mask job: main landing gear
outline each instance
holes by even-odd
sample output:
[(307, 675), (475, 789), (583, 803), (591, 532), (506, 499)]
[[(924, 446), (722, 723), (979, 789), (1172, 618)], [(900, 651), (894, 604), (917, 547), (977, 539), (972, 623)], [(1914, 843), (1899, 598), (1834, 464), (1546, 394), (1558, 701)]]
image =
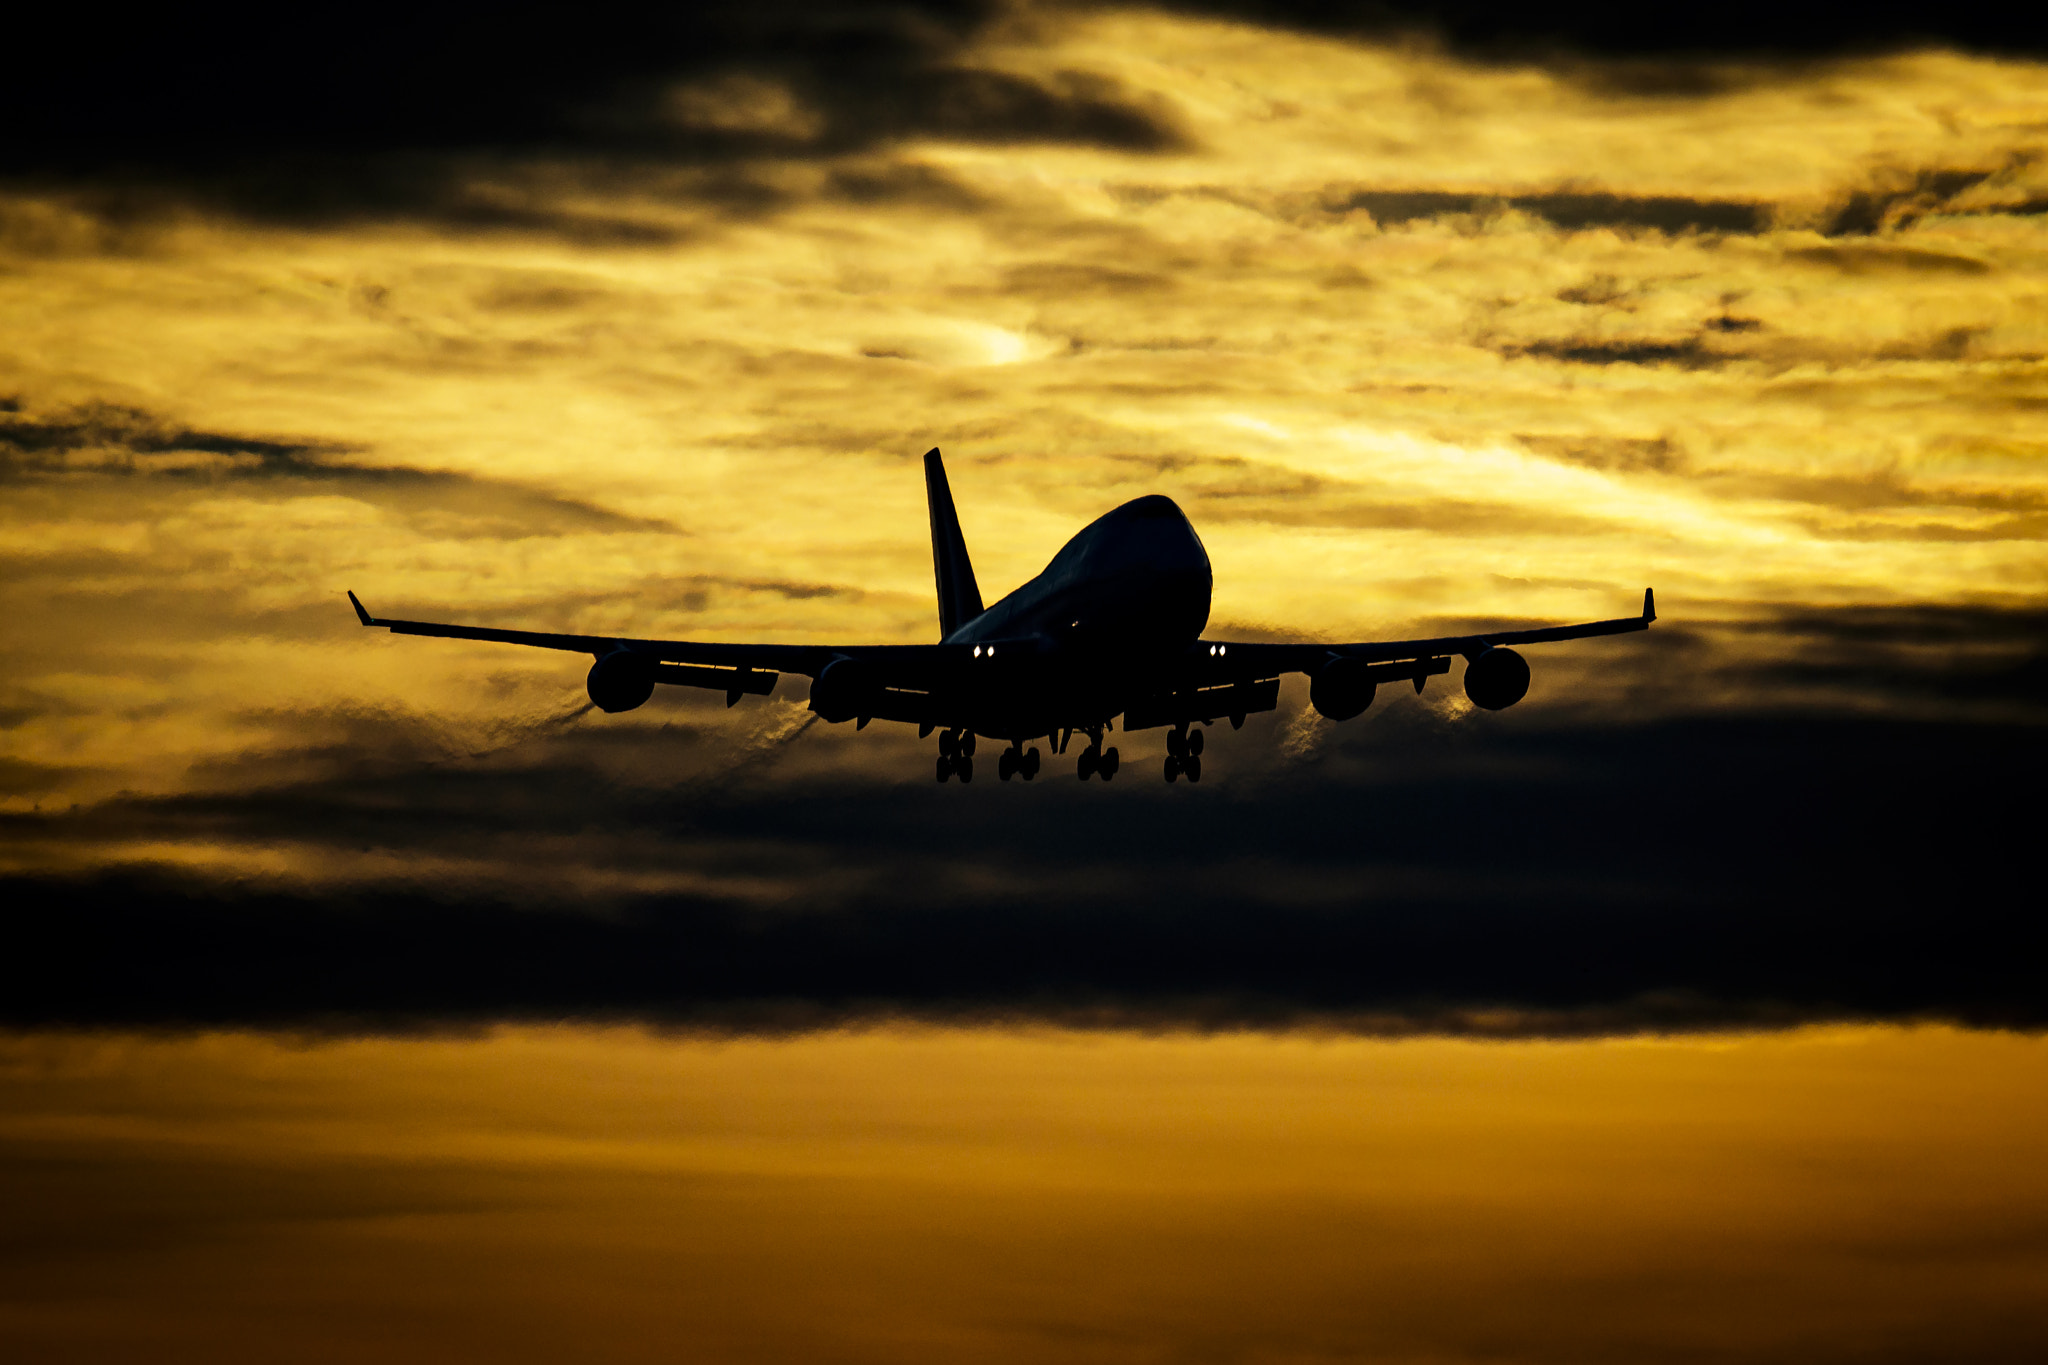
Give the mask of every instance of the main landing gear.
[(998, 774), (1000, 779), (1007, 782), (1014, 775), (1020, 774), (1028, 781), (1034, 779), (1040, 768), (1041, 762), (1039, 750), (1035, 746), (1028, 749), (1022, 748), (1021, 744), (1015, 744), (1004, 752), (998, 762)]
[[(962, 783), (972, 782), (974, 766), (975, 736), (971, 730), (942, 730), (939, 739), (939, 752), (936, 769), (936, 780), (943, 784), (950, 776), (957, 775)], [(1007, 771), (1002, 774), (1007, 781)]]
[(1164, 761), (1164, 778), (1170, 784), (1184, 773), (1190, 782), (1199, 782), (1202, 770), (1201, 757), (1204, 746), (1204, 736), (1200, 730), (1191, 731), (1184, 725), (1170, 732), (1167, 737), (1168, 754)]

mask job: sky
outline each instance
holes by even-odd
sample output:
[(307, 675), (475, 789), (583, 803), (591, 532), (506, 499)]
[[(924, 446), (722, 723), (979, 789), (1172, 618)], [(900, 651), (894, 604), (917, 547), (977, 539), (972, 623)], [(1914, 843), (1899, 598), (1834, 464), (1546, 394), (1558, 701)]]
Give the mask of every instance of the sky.
[[(311, 11), (262, 29), (174, 14), (109, 35), (57, 12), (26, 21), (0, 160), (0, 896), (0, 1179), (10, 1187), (0, 1334), (49, 1359), (270, 1358), (280, 1349), (549, 1356), (619, 1321), (602, 1359), (925, 1358), (1168, 1360), (2002, 1359), (2041, 1332), (2048, 1201), (2025, 1145), (2040, 1129), (2043, 934), (2029, 887), (2048, 728), (2048, 38), (1971, 6), (1837, 18), (1801, 5), (1634, 19), (1512, 9), (1219, 5), (702, 6), (685, 15)], [(914, 730), (815, 723), (800, 677), (738, 704), (677, 688), (622, 716), (590, 709), (577, 656), (361, 631), (343, 590), (384, 616), (687, 640), (910, 644), (937, 638), (919, 456), (940, 446), (985, 596), (1023, 583), (1093, 516), (1147, 492), (1181, 503), (1215, 565), (1212, 638), (1346, 641), (1624, 616), (1657, 588), (1650, 633), (1533, 648), (1530, 698), (1485, 714), (1447, 677), (1332, 725), (1290, 678), (1275, 712), (1211, 731), (1200, 787), (1159, 781), (1160, 733), (1128, 735), (1116, 783), (938, 784)]]

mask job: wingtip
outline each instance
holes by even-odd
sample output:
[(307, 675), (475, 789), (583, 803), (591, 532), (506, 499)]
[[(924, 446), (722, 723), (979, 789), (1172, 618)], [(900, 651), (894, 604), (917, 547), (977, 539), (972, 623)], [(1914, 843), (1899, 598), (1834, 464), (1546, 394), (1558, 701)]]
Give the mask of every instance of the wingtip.
[(363, 606), (351, 589), (346, 594), (361, 624), (366, 627), (374, 625), (375, 621)]
[(941, 457), (939, 447), (933, 447), (924, 454), (923, 459), (928, 466), (939, 461)]
[(1645, 622), (1652, 622), (1657, 619), (1654, 602), (1653, 589), (1646, 587), (1643, 604), (1642, 617)]

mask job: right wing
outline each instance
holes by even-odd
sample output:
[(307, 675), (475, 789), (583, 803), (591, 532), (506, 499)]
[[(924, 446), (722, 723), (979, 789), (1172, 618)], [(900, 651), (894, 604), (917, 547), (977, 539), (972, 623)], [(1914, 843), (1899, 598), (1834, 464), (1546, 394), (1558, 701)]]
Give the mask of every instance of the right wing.
[[(771, 691), (778, 675), (787, 672), (815, 678), (837, 659), (857, 659), (889, 688), (930, 692), (955, 676), (987, 647), (945, 644), (832, 646), (671, 641), (540, 632), (372, 617), (352, 591), (347, 594), (362, 626), (387, 628), (394, 634), (485, 641), (588, 654), (599, 658), (623, 650), (656, 660), (659, 682), (762, 694)], [(1009, 649), (1032, 648), (1037, 642), (1010, 642)]]

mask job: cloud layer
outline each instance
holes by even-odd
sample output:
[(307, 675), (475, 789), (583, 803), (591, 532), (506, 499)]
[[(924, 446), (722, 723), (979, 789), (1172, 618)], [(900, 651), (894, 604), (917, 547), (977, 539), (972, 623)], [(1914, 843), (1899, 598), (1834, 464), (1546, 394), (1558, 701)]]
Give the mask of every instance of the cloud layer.
[[(551, 66), (515, 16), (422, 112), (405, 72), (443, 67), (453, 30), (375, 52), (344, 35), (304, 78), (307, 98), (251, 119), (270, 74), (204, 90), (155, 125), (86, 121), (15, 153), (0, 200), (0, 596), (10, 640), (0, 691), (0, 851), (29, 964), (6, 996), (15, 1022), (286, 1022), (638, 1015), (724, 1027), (889, 1014), (1574, 1033), (1833, 1017), (2039, 1023), (2013, 882), (2024, 807), (1990, 796), (2043, 735), (2048, 76), (2023, 50), (1852, 52), (1802, 38), (1649, 69), (1654, 43), (1516, 49), (1452, 27), (1447, 46), (1362, 39), (1346, 16), (964, 9), (703, 12), (626, 49), (570, 39)], [(1155, 736), (1130, 736), (1118, 785), (939, 788), (907, 734), (806, 726), (799, 687), (737, 709), (672, 696), (628, 717), (589, 714), (577, 659), (360, 632), (341, 590), (387, 614), (674, 638), (917, 641), (934, 631), (916, 454), (944, 446), (982, 583), (994, 594), (1033, 574), (1075, 528), (1123, 498), (1165, 491), (1195, 518), (1218, 570), (1215, 635), (1346, 640), (1621, 614), (1653, 583), (1665, 618), (1647, 638), (1544, 652), (1531, 702), (1498, 718), (1471, 714), (1449, 682), (1332, 730), (1287, 692), (1282, 712), (1217, 739), (1201, 790), (1157, 785)]]

